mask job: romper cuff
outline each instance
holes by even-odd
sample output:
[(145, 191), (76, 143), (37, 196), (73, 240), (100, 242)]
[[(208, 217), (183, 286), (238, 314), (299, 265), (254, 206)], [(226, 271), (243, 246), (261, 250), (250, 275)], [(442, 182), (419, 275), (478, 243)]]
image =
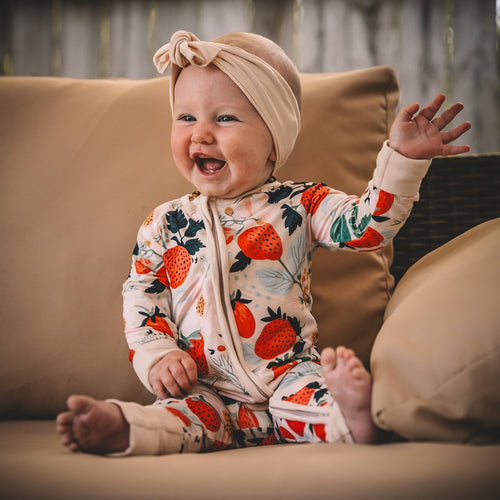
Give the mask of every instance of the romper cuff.
[(129, 446), (125, 451), (108, 454), (107, 456), (115, 457), (147, 455), (147, 456), (173, 454), (178, 452), (182, 449), (184, 438), (184, 433), (181, 420), (168, 412), (162, 405), (145, 407), (133, 402), (124, 402), (109, 398), (106, 402), (115, 404), (119, 407), (126, 421), (129, 425), (130, 432), (129, 437)]
[(374, 173), (373, 184), (384, 191), (400, 196), (413, 197), (418, 196), (419, 189), (423, 178), (426, 174), (431, 163), (432, 159), (414, 159), (408, 158), (398, 152), (389, 146), (388, 141), (385, 141), (377, 157), (377, 166)]
[(133, 359), (133, 366), (140, 380), (149, 391), (154, 394), (154, 390), (149, 382), (149, 373), (153, 365), (170, 352), (181, 350), (170, 340), (163, 340), (159, 339), (149, 343), (140, 345), (135, 351)]

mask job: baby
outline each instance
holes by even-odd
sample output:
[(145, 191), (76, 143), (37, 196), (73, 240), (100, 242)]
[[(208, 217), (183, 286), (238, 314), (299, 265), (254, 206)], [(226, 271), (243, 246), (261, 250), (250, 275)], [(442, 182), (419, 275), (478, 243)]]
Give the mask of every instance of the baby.
[(419, 112), (416, 104), (402, 108), (378, 157), (373, 177), (362, 197), (349, 196), (320, 183), (277, 182), (272, 175), (290, 155), (300, 128), (300, 83), (298, 71), (282, 50), (270, 40), (253, 34), (235, 33), (207, 42), (199, 41), (193, 34), (179, 31), (155, 54), (155, 63), (162, 74), (171, 64), (172, 152), (178, 171), (197, 188), (194, 193), (164, 204), (154, 210), (140, 228), (130, 274), (123, 287), (125, 332), (134, 368), (144, 384), (158, 399), (151, 407), (113, 400), (99, 401), (87, 396), (71, 396), (68, 400), (69, 411), (59, 415), (56, 422), (64, 444), (72, 451), (120, 455), (195, 452), (287, 442), (376, 442), (379, 436), (370, 412), (372, 378), (354, 352), (344, 347), (326, 348), (320, 355), (316, 349), (317, 325), (311, 313), (310, 262), (314, 248), (372, 251), (391, 241), (409, 213), (432, 157), (467, 152), (469, 147), (450, 145), (471, 126), (467, 123), (442, 131), (463, 108), (459, 103), (436, 116), (445, 98), (441, 94)]

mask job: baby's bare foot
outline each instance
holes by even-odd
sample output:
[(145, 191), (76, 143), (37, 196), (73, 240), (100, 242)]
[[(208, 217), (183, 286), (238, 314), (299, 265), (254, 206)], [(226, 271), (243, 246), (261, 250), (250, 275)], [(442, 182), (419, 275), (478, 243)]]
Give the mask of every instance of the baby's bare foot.
[(340, 346), (335, 350), (329, 347), (322, 350), (321, 361), (325, 382), (332, 395), (339, 405), (355, 442), (362, 443), (373, 443), (379, 440), (379, 432), (373, 421), (371, 414), (371, 401), (372, 381), (371, 376), (364, 367), (361, 361), (357, 358), (352, 350)]
[(77, 395), (69, 398), (67, 402), (69, 411), (58, 415), (57, 420), (57, 431), (62, 435), (61, 442), (72, 451), (80, 451), (98, 454), (107, 454), (125, 451), (129, 445), (129, 425), (125, 420), (120, 408), (116, 404), (96, 400), (90, 397)]

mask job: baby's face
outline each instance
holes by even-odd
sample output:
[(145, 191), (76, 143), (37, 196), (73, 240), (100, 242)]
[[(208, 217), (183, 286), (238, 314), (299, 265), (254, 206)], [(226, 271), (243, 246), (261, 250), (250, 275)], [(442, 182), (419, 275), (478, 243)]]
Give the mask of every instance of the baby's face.
[(171, 143), (174, 160), (179, 172), (204, 195), (225, 198), (233, 198), (265, 183), (272, 173), (276, 157), (274, 150), (272, 137), (266, 125), (251, 103), (237, 86), (227, 75), (210, 64), (205, 68), (188, 66), (181, 71), (174, 89), (175, 100), (174, 104)]

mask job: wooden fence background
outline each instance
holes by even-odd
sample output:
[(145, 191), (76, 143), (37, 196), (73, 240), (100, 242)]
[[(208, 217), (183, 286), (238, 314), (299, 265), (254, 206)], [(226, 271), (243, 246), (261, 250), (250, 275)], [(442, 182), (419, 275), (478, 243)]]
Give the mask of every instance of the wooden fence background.
[(192, 31), (201, 39), (208, 39), (230, 31), (251, 31), (267, 36), (283, 46), (302, 72), (335, 72), (387, 64), (395, 69), (400, 82), (402, 103), (425, 102), (441, 91), (446, 93), (450, 102), (460, 100), (467, 106), (462, 118), (472, 121), (473, 127), (467, 138), (473, 153), (500, 151), (500, 89), (498, 79), (500, 63), (495, 0), (101, 0), (2, 0), (0, 4), (0, 75), (64, 76), (78, 78), (105, 78), (109, 77), (148, 78), (156, 76), (151, 59), (154, 52), (177, 28)]

